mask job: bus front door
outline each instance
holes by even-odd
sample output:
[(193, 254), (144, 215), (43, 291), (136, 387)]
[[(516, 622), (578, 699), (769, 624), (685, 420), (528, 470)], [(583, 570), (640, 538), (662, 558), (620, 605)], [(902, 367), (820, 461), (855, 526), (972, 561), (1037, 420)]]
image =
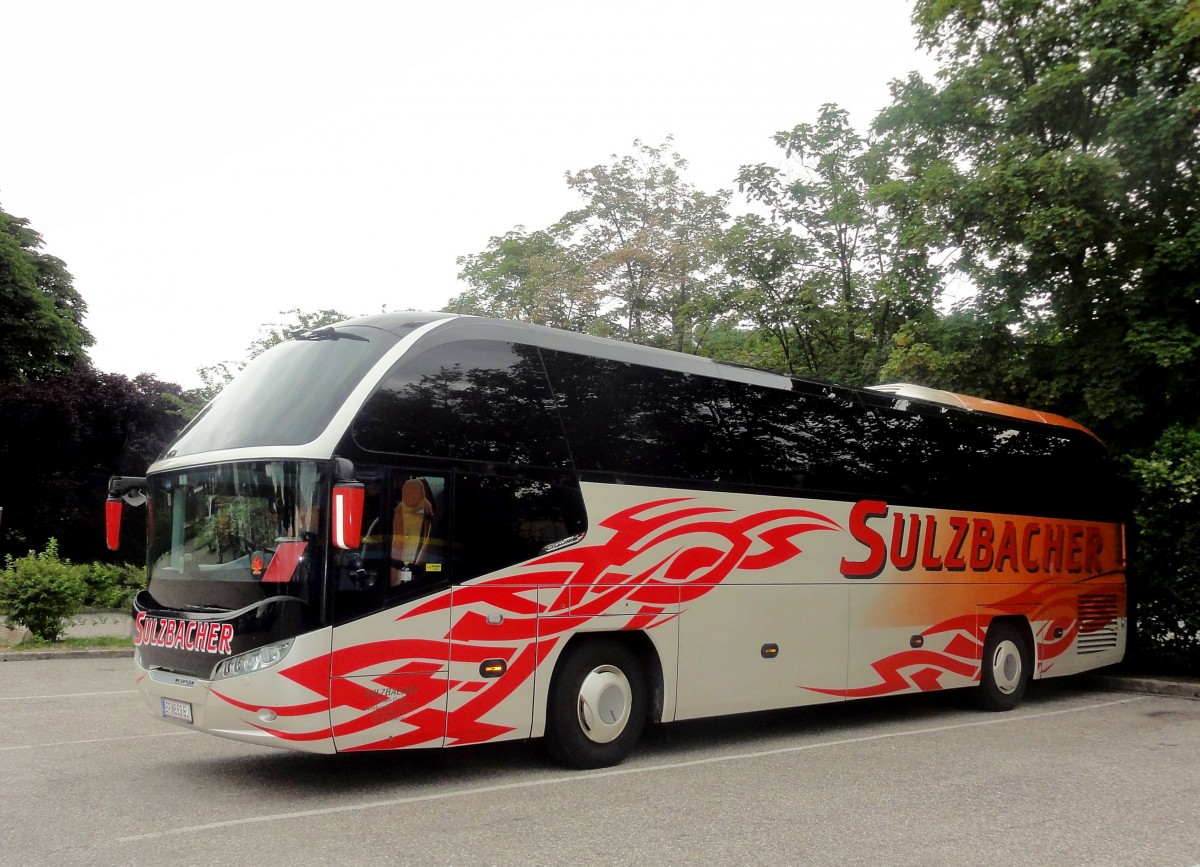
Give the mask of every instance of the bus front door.
[(335, 620), (330, 695), (334, 740), (339, 751), (442, 746), (445, 742), (450, 643), (450, 574), (446, 560), (448, 516), (447, 476), (418, 471), (386, 468), (372, 472), (360, 468), (359, 476), (366, 488), (361, 549), (348, 553), (336, 567)]

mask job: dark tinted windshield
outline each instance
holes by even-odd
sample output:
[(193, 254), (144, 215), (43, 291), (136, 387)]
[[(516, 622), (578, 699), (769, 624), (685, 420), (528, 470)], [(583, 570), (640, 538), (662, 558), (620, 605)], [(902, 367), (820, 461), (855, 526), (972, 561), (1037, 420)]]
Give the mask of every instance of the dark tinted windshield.
[(363, 325), (341, 325), (324, 328), (275, 346), (253, 360), (182, 433), (166, 454), (172, 457), (223, 449), (270, 445), (299, 445), (312, 441), (322, 433), (355, 386), (371, 368), (399, 339), (425, 322), (414, 321), (402, 327), (387, 330)]

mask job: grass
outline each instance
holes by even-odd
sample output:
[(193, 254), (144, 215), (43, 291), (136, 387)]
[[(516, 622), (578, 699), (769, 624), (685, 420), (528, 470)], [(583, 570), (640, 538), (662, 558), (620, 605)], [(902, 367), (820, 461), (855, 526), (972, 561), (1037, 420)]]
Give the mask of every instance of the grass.
[[(85, 609), (62, 623), (66, 636), (58, 641), (50, 641), (36, 636), (0, 615), (0, 653), (8, 653), (87, 650), (132, 650), (128, 613), (124, 610), (102, 609)], [(22, 636), (20, 643), (12, 643)]]
[(130, 637), (120, 636), (71, 637), (58, 641), (51, 641), (31, 636), (29, 636), (18, 645), (1, 649), (7, 652), (27, 652), (53, 650), (111, 649), (132, 649), (132, 641)]

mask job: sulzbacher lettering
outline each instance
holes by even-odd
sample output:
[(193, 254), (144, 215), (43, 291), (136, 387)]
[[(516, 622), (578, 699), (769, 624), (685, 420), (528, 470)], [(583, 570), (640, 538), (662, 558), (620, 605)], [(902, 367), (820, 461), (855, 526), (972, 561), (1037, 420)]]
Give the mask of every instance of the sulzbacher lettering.
[(138, 645), (175, 649), (214, 654), (232, 654), (231, 644), (234, 634), (233, 626), (227, 623), (150, 617), (139, 611), (134, 624), (133, 644)]
[(850, 578), (875, 578), (888, 564), (901, 573), (918, 568), (926, 571), (1019, 573), (1028, 574), (1100, 574), (1104, 540), (1100, 528), (1093, 525), (1063, 523), (1033, 519), (1015, 521), (953, 515), (945, 517), (917, 512), (892, 511), (885, 501), (863, 500), (852, 506), (849, 523), (850, 534), (867, 550), (857, 559), (846, 557), (841, 560), (841, 575)]

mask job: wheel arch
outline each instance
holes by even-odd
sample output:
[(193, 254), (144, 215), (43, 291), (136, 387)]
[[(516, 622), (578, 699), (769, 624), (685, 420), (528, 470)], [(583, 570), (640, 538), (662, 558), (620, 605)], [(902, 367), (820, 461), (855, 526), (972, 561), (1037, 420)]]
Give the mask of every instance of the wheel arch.
[(661, 722), (664, 718), (666, 691), (666, 682), (661, 656), (652, 639), (643, 630), (608, 630), (579, 632), (571, 636), (558, 651), (553, 662), (553, 667), (545, 681), (545, 689), (539, 690), (537, 711), (534, 722), (533, 737), (544, 735), (546, 722), (546, 698), (550, 693), (562, 662), (581, 644), (601, 640), (614, 640), (623, 644), (637, 657), (646, 681), (647, 693), (647, 722)]
[[(1031, 663), (1031, 679), (1037, 679), (1039, 667), (1038, 662), (1038, 646), (1030, 623), (1027, 617), (1021, 614), (1008, 614), (993, 617), (988, 623), (987, 632), (998, 624), (1005, 623), (1014, 626), (1023, 641)], [(986, 630), (983, 638), (986, 643)]]
[(993, 712), (1005, 712), (1014, 710), (1022, 701), (1036, 669), (1036, 651), (1031, 628), (1026, 618), (1019, 616), (1006, 616), (990, 620), (983, 641), (979, 683), (974, 692), (977, 704), (983, 710)]

